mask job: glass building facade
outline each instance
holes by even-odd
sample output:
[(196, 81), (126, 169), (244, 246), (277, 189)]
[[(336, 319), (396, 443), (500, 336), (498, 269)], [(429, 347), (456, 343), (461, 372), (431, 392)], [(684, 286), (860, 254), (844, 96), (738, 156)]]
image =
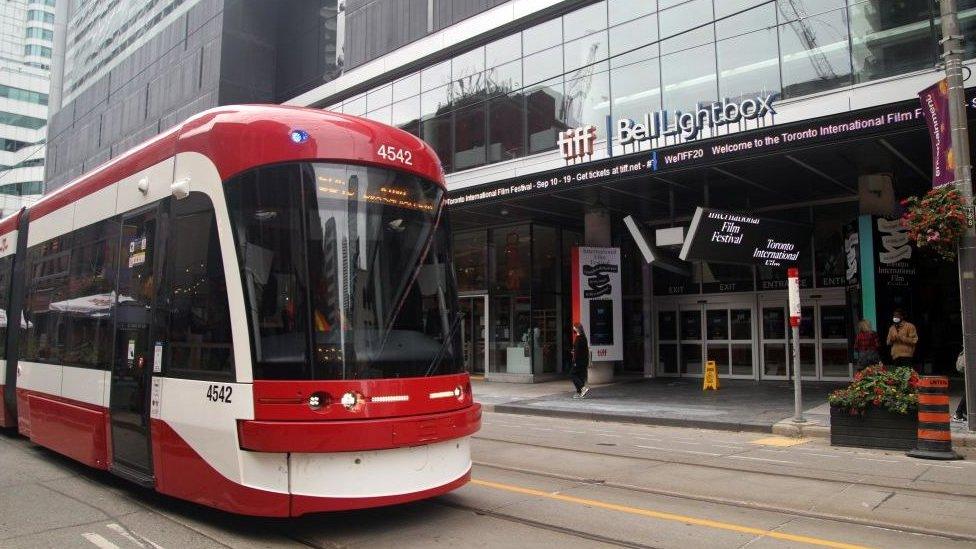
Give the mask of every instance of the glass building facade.
[[(555, 149), (557, 131), (586, 124), (596, 125), (600, 138), (606, 138), (607, 117), (636, 119), (656, 110), (688, 111), (721, 99), (732, 100), (779, 92), (781, 99), (791, 99), (932, 68), (939, 60), (940, 25), (936, 0), (602, 0), (479, 46), (331, 105), (328, 109), (370, 118), (404, 128), (432, 144), (449, 173)], [(976, 30), (976, 0), (959, 1), (961, 26), (966, 33)], [(976, 43), (968, 41), (967, 58), (976, 55)]]

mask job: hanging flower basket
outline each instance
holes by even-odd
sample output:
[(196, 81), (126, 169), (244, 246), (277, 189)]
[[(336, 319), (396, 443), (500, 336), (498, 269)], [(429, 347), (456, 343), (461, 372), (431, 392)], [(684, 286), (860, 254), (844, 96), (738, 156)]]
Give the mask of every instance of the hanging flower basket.
[(902, 218), (902, 223), (908, 230), (910, 239), (918, 248), (930, 250), (945, 260), (953, 260), (956, 255), (957, 242), (967, 228), (967, 219), (961, 193), (951, 184), (929, 190), (924, 197), (910, 197), (900, 202), (907, 209)]

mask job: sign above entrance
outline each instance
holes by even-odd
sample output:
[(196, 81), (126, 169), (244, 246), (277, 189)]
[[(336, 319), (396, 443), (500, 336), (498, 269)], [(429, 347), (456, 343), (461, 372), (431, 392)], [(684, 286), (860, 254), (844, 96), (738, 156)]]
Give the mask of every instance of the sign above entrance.
[(597, 135), (596, 127), (592, 125), (587, 125), (560, 132), (557, 142), (560, 153), (567, 162), (581, 160), (592, 156), (594, 152), (594, 146)]
[(810, 244), (811, 230), (809, 226), (768, 219), (742, 214), (697, 207), (679, 257), (686, 261), (703, 261), (738, 264), (752, 264), (777, 267), (798, 262), (800, 251)]
[(676, 112), (669, 121), (669, 112), (665, 110), (645, 114), (642, 123), (627, 119), (619, 119), (616, 126), (617, 140), (621, 145), (662, 137), (679, 136), (688, 140), (697, 139), (705, 128), (714, 128), (731, 124), (736, 124), (743, 120), (757, 120), (776, 113), (772, 103), (778, 98), (778, 94), (770, 94), (765, 97), (758, 97), (737, 102), (722, 101), (698, 108), (696, 112)]

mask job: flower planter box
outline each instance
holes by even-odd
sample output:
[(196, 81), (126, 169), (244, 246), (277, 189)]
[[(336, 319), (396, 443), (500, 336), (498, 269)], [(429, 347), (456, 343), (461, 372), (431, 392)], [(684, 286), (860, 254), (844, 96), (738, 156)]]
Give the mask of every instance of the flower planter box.
[(908, 414), (896, 414), (882, 408), (868, 407), (863, 415), (850, 415), (847, 410), (831, 405), (830, 415), (831, 433), (831, 445), (842, 446), (899, 450), (910, 450), (915, 447), (918, 427), (917, 413), (913, 411)]

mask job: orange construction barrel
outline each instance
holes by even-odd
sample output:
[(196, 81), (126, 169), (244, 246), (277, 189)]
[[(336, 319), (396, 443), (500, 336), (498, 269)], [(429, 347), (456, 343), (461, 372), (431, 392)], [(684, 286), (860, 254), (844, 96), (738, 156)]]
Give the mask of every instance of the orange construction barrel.
[(906, 453), (911, 457), (942, 460), (951, 460), (962, 459), (961, 455), (952, 450), (950, 423), (948, 389), (949, 385), (948, 378), (944, 376), (924, 376), (920, 378), (918, 389), (918, 427), (916, 448)]

